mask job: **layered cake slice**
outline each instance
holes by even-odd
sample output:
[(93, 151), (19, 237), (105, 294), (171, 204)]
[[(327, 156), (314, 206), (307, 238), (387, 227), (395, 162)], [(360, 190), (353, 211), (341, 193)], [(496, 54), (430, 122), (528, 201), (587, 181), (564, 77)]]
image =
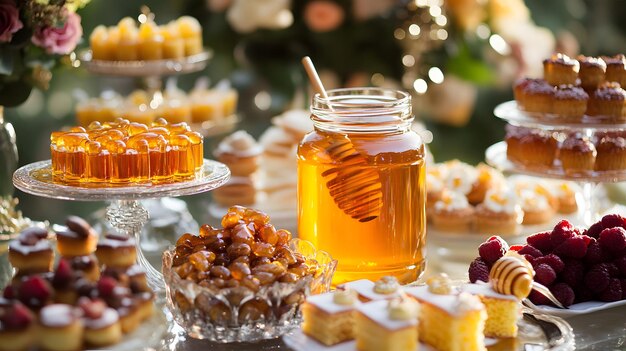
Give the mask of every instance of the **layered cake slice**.
[(356, 345), (358, 350), (363, 351), (388, 351), (403, 350), (412, 351), (418, 349), (418, 316), (420, 307), (418, 303), (407, 297), (402, 297), (386, 301), (388, 300), (380, 300), (364, 304), (357, 308), (356, 319)]
[(304, 321), (301, 329), (308, 335), (327, 346), (334, 345), (354, 338), (354, 309), (362, 303), (358, 302), (356, 291), (349, 289), (345, 289), (323, 294), (315, 295), (308, 297), (302, 308), (303, 317)]
[(487, 319), (485, 324), (484, 335), (488, 337), (505, 338), (513, 338), (517, 336), (518, 330), (517, 322), (521, 315), (521, 304), (519, 299), (513, 295), (500, 294), (493, 289), (490, 284), (484, 283), (480, 284), (466, 284), (461, 287), (462, 291), (478, 296), (486, 308), (487, 314)]
[(431, 346), (439, 351), (481, 351), (486, 350), (484, 344), (484, 330), (487, 314), (484, 305), (478, 297), (464, 292), (457, 294), (448, 293), (442, 294), (446, 290), (434, 292), (430, 291), (429, 286), (419, 286), (404, 289), (406, 293), (420, 302), (419, 331), (419, 340)]

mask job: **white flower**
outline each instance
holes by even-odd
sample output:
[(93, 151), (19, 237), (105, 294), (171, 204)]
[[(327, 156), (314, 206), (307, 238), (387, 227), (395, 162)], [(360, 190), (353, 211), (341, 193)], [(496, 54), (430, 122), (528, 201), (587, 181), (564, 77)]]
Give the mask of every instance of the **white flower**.
[(291, 0), (233, 0), (232, 4), (227, 13), (227, 19), (229, 23), (237, 32), (244, 33), (249, 33), (259, 29), (283, 29), (289, 27), (293, 22), (293, 15), (290, 9)]

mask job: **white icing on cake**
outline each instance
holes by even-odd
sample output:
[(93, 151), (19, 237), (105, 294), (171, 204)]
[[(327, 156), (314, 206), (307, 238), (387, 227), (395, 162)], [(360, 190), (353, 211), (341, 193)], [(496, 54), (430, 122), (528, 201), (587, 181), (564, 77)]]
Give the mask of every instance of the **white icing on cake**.
[(296, 110), (289, 110), (285, 112), (281, 115), (277, 116), (272, 119), (272, 123), (277, 126), (290, 130), (300, 135), (303, 135), (311, 131), (313, 131), (314, 127), (313, 123), (310, 118), (310, 112), (307, 110), (294, 109)]
[(492, 189), (487, 190), (483, 204), (486, 208), (494, 212), (499, 213), (518, 213), (521, 211), (521, 207), (518, 202), (519, 201), (515, 192), (505, 188), (497, 189)]
[(448, 164), (447, 174), (445, 181), (446, 188), (452, 191), (467, 195), (472, 190), (473, 186), (478, 180), (478, 173), (475, 168), (467, 164), (457, 161)]
[(468, 299), (464, 297), (463, 301), (459, 302), (459, 294), (455, 293), (447, 295), (435, 294), (431, 293), (426, 285), (418, 286), (403, 289), (407, 294), (416, 298), (419, 302), (433, 305), (453, 316), (461, 316), (466, 312), (478, 310), (482, 310), (484, 306), (479, 300), (477, 304), (471, 301), (464, 301)]
[(350, 305), (337, 304), (334, 300), (334, 292), (329, 292), (327, 293), (309, 296), (306, 300), (306, 302), (320, 309), (329, 314), (333, 314), (340, 313), (352, 310), (361, 304), (361, 302), (357, 300), (354, 304)]
[(345, 305), (347, 306), (354, 305), (357, 300), (358, 302), (357, 294), (355, 291), (349, 288), (345, 288), (347, 289), (338, 289), (334, 291), (333, 300), (334, 303), (340, 305)]
[(98, 329), (102, 329), (110, 326), (119, 321), (119, 317), (118, 312), (112, 308), (106, 308), (103, 312), (102, 317), (94, 319), (88, 318), (83, 318), (84, 324), (87, 329), (97, 330)]
[(252, 136), (245, 131), (240, 130), (223, 139), (221, 143), (218, 146), (214, 153), (217, 156), (227, 153), (242, 157), (250, 157), (258, 155), (263, 151), (262, 146), (256, 142)]
[(374, 289), (375, 283), (371, 281), (366, 279), (362, 279), (342, 284), (340, 287), (348, 287), (354, 290), (361, 296), (367, 299), (372, 301), (389, 299), (391, 298), (400, 297), (401, 289), (391, 294), (380, 294), (375, 292)]
[(402, 298), (389, 300), (388, 307), (389, 318), (393, 320), (399, 320), (403, 321), (412, 320), (416, 320), (419, 315), (419, 303), (412, 299), (413, 298), (404, 297)]
[(551, 207), (547, 197), (543, 194), (533, 189), (521, 189), (519, 195), (521, 199), (521, 206), (524, 211), (535, 212), (547, 210), (550, 210)]
[(47, 251), (51, 250), (50, 242), (46, 239), (39, 240), (33, 245), (24, 245), (17, 239), (10, 242), (9, 246), (9, 250), (21, 253), (23, 255), (27, 255), (31, 253), (38, 252)]
[(387, 330), (394, 331), (417, 326), (418, 322), (417, 318), (412, 318), (405, 320), (397, 320), (390, 318), (390, 315), (388, 307), (389, 301), (375, 301), (360, 305), (357, 309), (357, 311)]
[(462, 314), (482, 309), (484, 306), (478, 297), (465, 292), (461, 292), (457, 297), (456, 304), (456, 310)]
[(135, 242), (134, 238), (130, 237), (126, 238), (126, 240), (118, 240), (110, 238), (104, 236), (99, 238), (97, 246), (99, 247), (104, 246), (114, 248), (128, 247), (132, 247), (135, 246)]
[(65, 304), (53, 304), (44, 307), (40, 312), (40, 323), (44, 326), (56, 328), (60, 328), (68, 326), (75, 322), (81, 315), (80, 311), (72, 306)]
[(505, 300), (514, 301), (520, 301), (513, 295), (501, 294), (495, 291), (489, 283), (479, 282), (481, 283), (468, 283), (461, 286), (461, 291), (474, 295), (482, 296), (490, 298)]
[(392, 276), (384, 276), (375, 282), (374, 288), (374, 292), (381, 294), (390, 294), (394, 293), (398, 291), (400, 287), (398, 280)]
[(460, 210), (465, 209), (469, 207), (469, 203), (466, 196), (464, 194), (456, 192), (445, 192), (440, 200), (435, 203), (435, 209), (441, 211), (449, 211)]

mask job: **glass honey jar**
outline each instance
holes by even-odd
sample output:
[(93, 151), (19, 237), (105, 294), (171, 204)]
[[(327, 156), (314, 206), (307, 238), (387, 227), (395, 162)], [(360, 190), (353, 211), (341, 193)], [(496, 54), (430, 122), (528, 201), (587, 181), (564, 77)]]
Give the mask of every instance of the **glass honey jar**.
[(425, 198), (425, 148), (419, 135), (410, 128), (413, 120), (410, 95), (400, 91), (374, 88), (330, 89), (327, 100), (318, 94), (314, 96), (311, 108), (314, 130), (305, 136), (298, 147), (298, 229), (300, 237), (311, 242), (319, 249), (329, 252), (339, 263), (333, 281), (333, 285), (362, 278), (374, 280), (386, 275), (396, 276), (402, 284), (418, 280), (425, 267)]

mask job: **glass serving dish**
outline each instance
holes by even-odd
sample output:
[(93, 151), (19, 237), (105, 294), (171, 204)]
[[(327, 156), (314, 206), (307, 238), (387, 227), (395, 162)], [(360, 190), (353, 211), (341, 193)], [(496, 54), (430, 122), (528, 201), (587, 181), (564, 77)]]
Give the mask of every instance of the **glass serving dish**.
[(587, 129), (594, 129), (598, 131), (608, 131), (618, 129), (626, 129), (626, 121), (621, 121), (600, 116), (590, 116), (584, 115), (579, 121), (564, 118), (558, 115), (546, 113), (534, 113), (525, 111), (520, 108), (516, 101), (512, 100), (499, 104), (494, 110), (494, 115), (514, 125), (536, 128), (549, 129), (568, 129), (574, 131), (579, 131)]
[(317, 260), (320, 268), (313, 276), (309, 275), (293, 283), (276, 282), (262, 287), (256, 292), (242, 286), (233, 288), (217, 288), (209, 286), (202, 286), (190, 280), (181, 279), (172, 267), (175, 249), (164, 252), (162, 269), (166, 286), (167, 305), (177, 323), (193, 338), (209, 340), (222, 343), (237, 342), (252, 342), (279, 337), (300, 327), (301, 321), (300, 305), (308, 295), (328, 292), (337, 263), (328, 253), (317, 249), (308, 241), (293, 238), (289, 243), (290, 248), (309, 258)]

